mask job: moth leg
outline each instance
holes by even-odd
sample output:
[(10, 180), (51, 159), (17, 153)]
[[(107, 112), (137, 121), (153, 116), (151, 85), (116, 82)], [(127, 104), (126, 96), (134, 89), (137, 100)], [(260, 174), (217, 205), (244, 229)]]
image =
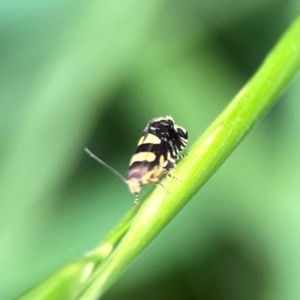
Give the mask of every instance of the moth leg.
[(169, 172), (168, 171), (167, 176), (180, 181), (184, 181), (183, 180), (182, 178), (179, 178), (175, 176)]
[(158, 182), (155, 184), (161, 186), (164, 190), (171, 194), (171, 192), (160, 182)]
[[(170, 193), (166, 187), (160, 182), (158, 177), (156, 176), (154, 177), (148, 178), (147, 180), (147, 184), (153, 183), (160, 186), (165, 190)], [(163, 168), (161, 171), (159, 171), (160, 174), (162, 170), (163, 172)]]
[(187, 154), (183, 154), (176, 157), (176, 160), (179, 160), (186, 157), (187, 155), (188, 157), (188, 152)]
[(140, 194), (136, 193), (135, 194), (134, 206), (137, 205), (139, 205), (139, 195)]

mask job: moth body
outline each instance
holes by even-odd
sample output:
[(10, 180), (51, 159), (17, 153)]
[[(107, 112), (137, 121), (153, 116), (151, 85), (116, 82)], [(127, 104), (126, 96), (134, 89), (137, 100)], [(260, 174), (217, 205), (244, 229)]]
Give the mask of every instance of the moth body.
[(126, 180), (122, 175), (93, 154), (87, 149), (85, 149), (93, 158), (110, 169), (127, 184), (131, 193), (135, 195), (135, 203), (138, 202), (140, 192), (142, 187), (147, 184), (154, 183), (163, 186), (159, 179), (162, 174), (167, 174), (173, 177), (171, 173), (176, 167), (176, 161), (185, 156), (178, 156), (178, 154), (182, 149), (186, 147), (188, 140), (188, 134), (187, 130), (180, 126), (176, 125), (172, 117), (168, 116), (153, 119), (149, 122), (144, 130), (140, 139), (138, 142), (136, 150), (130, 161)]

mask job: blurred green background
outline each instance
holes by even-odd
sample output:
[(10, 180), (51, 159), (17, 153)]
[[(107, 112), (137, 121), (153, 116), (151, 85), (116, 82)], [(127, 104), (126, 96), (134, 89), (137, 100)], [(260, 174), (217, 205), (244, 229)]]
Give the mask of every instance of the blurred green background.
[[(128, 163), (145, 124), (153, 117), (171, 115), (177, 123), (189, 130), (190, 144), (194, 142), (253, 74), (269, 51), (300, 10), (299, 0), (243, 0), (115, 1), (35, 1), (2, 1), (0, 7), (0, 299), (11, 299), (93, 248), (132, 206), (134, 198), (118, 178), (87, 156), (83, 149), (85, 145), (125, 175)], [(282, 100), (242, 143), (210, 181), (143, 253), (107, 293), (103, 299), (300, 299), (300, 158), (299, 154), (300, 104), (300, 81), (298, 77)]]

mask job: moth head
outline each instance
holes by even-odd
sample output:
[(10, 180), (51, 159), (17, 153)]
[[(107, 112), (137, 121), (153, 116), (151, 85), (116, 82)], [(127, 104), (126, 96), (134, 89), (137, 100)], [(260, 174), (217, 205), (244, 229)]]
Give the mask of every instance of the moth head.
[(172, 117), (168, 116), (164, 117), (161, 117), (153, 119), (150, 121), (146, 129), (149, 130), (149, 129), (154, 130), (163, 131), (167, 131), (173, 129), (174, 129), (174, 121)]

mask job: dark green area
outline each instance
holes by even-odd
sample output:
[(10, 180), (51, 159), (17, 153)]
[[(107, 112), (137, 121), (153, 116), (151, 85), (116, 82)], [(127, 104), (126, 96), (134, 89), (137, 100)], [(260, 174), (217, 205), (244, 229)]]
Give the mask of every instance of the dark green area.
[[(149, 119), (170, 114), (181, 125), (189, 130), (191, 144), (195, 141), (256, 70), (268, 52), (292, 20), (300, 5), (295, 1), (210, 1), (142, 2), (130, 0), (93, 2), (74, 1), (38, 4), (28, 1), (15, 5), (11, 3), (4, 5), (0, 11), (0, 151), (1, 157), (0, 180), (0, 287), (1, 299), (12, 298), (94, 247), (132, 205), (134, 198), (122, 182), (92, 160), (82, 151), (87, 146), (125, 175), (128, 163), (142, 131)], [(300, 270), (298, 229), (300, 225), (299, 186), (299, 79), (285, 95), (283, 100), (239, 147), (205, 187), (142, 254), (106, 295), (103, 299), (300, 299), (298, 276)]]

